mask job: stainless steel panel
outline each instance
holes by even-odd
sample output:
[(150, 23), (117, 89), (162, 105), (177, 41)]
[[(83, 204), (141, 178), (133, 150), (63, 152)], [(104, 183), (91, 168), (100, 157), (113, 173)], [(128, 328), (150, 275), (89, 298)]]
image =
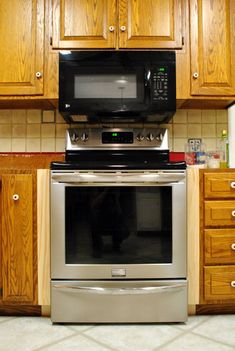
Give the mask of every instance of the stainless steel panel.
[(51, 281), (52, 302), (51, 309), (51, 318), (53, 323), (142, 323), (165, 322), (185, 322), (187, 319), (187, 280), (167, 280), (155, 281), (149, 281)]

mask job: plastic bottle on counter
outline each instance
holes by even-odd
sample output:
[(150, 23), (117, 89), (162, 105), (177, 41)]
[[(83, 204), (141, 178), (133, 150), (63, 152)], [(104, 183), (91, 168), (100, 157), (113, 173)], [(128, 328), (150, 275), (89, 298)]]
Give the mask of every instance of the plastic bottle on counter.
[(220, 152), (220, 168), (227, 168), (229, 165), (229, 146), (228, 142), (227, 131), (223, 129), (220, 141), (220, 148), (219, 146)]

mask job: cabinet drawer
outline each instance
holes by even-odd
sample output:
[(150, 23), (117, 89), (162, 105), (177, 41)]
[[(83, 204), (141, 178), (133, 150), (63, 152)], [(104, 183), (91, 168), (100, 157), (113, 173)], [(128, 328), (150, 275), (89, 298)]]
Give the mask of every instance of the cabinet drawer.
[(235, 201), (224, 201), (220, 200), (222, 201), (204, 201), (204, 214), (205, 226), (235, 226)]
[(235, 264), (235, 229), (205, 229), (204, 232), (205, 257), (205, 264)]
[(204, 194), (205, 198), (235, 198), (235, 172), (228, 172), (220, 173), (204, 173)]
[(226, 302), (235, 302), (235, 266), (222, 266), (218, 267), (204, 267), (204, 291), (205, 297), (204, 295), (206, 301), (224, 300)]

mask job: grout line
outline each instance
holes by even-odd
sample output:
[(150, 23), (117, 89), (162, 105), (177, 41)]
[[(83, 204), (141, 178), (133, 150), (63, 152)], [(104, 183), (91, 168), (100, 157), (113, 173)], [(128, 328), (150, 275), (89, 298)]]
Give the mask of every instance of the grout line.
[(109, 345), (108, 345), (105, 343), (98, 340), (97, 340), (91, 336), (89, 335), (83, 334), (84, 338), (85, 337), (89, 340), (96, 343), (101, 346), (107, 348), (107, 350), (114, 351), (120, 351), (120, 349), (117, 349)]
[(219, 340), (215, 339), (212, 338), (203, 334), (196, 333), (195, 331), (191, 333), (193, 334), (192, 335), (198, 336), (210, 341), (215, 342), (213, 343), (217, 343), (221, 345), (226, 346), (233, 348), (234, 351), (234, 345), (229, 344)]
[(31, 351), (36, 351), (47, 350), (48, 347), (53, 346), (59, 344), (59, 343), (74, 337), (78, 334), (76, 333), (69, 335), (60, 339), (54, 340), (56, 341), (49, 342), (49, 343), (44, 345), (37, 348), (32, 349)]

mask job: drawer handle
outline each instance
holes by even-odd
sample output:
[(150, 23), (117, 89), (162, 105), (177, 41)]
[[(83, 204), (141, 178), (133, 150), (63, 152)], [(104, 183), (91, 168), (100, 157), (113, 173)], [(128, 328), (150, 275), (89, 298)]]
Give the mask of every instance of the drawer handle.
[(230, 183), (231, 188), (235, 189), (235, 182), (231, 182), (231, 185)]
[(234, 250), (235, 250), (235, 243), (232, 243), (231, 245), (231, 249)]
[(232, 216), (235, 217), (235, 211), (234, 209), (231, 213)]
[(235, 288), (235, 281), (231, 281), (231, 287)]

